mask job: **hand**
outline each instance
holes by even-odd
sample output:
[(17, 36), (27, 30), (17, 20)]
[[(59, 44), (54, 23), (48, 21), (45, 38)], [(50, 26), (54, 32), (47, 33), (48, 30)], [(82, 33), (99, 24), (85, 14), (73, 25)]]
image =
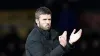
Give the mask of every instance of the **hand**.
[(62, 46), (65, 47), (67, 43), (67, 31), (64, 31), (62, 35), (60, 36), (59, 37), (59, 41)]
[(74, 29), (70, 36), (69, 43), (72, 44), (77, 41), (79, 41), (77, 40), (81, 37), (82, 31), (82, 29), (81, 29), (76, 33), (75, 34), (76, 29)]

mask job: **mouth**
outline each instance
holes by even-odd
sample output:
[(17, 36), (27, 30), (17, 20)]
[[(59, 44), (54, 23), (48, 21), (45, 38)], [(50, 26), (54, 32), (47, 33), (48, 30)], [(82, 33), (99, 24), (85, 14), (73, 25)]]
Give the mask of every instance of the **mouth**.
[(50, 28), (50, 25), (45, 26), (48, 28)]

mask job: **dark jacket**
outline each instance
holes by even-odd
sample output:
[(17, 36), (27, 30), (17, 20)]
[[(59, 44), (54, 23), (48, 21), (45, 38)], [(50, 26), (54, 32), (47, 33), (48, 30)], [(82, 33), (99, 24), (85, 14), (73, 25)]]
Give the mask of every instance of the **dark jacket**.
[(52, 29), (48, 31), (45, 31), (37, 27), (35, 27), (30, 33), (27, 39), (25, 47), (26, 52), (26, 56), (63, 56), (64, 54), (69, 52), (72, 48), (71, 48), (69, 43), (68, 42), (65, 48), (64, 48), (59, 44), (58, 35), (58, 33), (54, 30)]

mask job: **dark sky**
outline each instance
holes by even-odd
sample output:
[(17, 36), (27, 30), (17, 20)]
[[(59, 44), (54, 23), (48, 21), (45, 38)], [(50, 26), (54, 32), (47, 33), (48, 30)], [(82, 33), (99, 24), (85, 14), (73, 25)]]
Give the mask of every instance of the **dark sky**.
[(47, 5), (51, 6), (55, 6), (55, 4), (61, 4), (65, 2), (67, 2), (67, 0), (22, 0), (24, 1), (20, 0), (1, 0), (0, 3), (0, 9), (17, 9), (30, 8), (37, 8), (41, 6), (46, 6), (44, 5), (48, 6)]
[[(55, 4), (61, 4), (66, 1), (67, 3), (69, 3), (69, 4), (71, 3), (74, 4), (75, 7), (75, 4), (78, 4), (76, 5), (77, 7), (83, 8), (84, 7), (90, 8), (91, 7), (91, 8), (100, 8), (100, 1), (99, 0), (75, 0), (75, 1), (74, 0), (66, 0), (64, 1), (64, 0), (23, 0), (23, 1), (22, 0), (0, 0), (0, 9), (31, 9), (31, 8), (37, 8), (41, 6), (47, 5), (45, 4), (45, 1), (49, 1), (50, 3), (49, 4), (52, 4), (51, 6), (54, 6)], [(62, 1), (63, 1), (63, 2)], [(75, 3), (75, 4), (74, 4)]]
[(44, 4), (44, 1), (42, 0), (22, 0), (24, 1), (20, 0), (11, 0), (5, 1), (7, 0), (3, 1), (5, 0), (1, 1), (0, 2), (0, 9), (17, 9), (30, 8), (35, 8)]

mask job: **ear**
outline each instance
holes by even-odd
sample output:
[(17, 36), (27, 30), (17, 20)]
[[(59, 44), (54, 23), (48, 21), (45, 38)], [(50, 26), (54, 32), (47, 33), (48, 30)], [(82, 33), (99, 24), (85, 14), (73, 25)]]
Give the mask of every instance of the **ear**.
[(39, 23), (39, 19), (35, 19), (36, 24), (38, 25)]

